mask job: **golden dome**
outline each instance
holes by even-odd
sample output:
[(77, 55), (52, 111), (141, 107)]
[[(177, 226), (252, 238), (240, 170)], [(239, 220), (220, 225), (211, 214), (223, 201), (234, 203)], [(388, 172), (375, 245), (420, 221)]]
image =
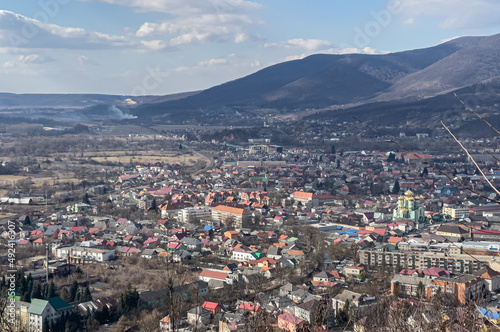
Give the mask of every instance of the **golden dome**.
[(410, 197), (414, 195), (414, 193), (410, 190), (408, 190), (405, 194), (405, 196)]
[(399, 201), (403, 201), (404, 200), (404, 196), (403, 198), (402, 196), (398, 198)]

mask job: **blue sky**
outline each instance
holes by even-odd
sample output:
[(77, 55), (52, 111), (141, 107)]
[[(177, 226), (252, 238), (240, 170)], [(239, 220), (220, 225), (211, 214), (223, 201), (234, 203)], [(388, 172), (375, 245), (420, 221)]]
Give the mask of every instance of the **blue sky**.
[(96, 93), (134, 95), (160, 95), (202, 89), (247, 75), (267, 66), (317, 53), (362, 53), (377, 54), (432, 46), (458, 36), (489, 35), (500, 32), (500, 3), (495, 0), (395, 0), (349, 1), (317, 0), (313, 1), (281, 0), (256, 1), (252, 0), (41, 0), (33, 1), (3, 0), (0, 9), (0, 92), (31, 93)]

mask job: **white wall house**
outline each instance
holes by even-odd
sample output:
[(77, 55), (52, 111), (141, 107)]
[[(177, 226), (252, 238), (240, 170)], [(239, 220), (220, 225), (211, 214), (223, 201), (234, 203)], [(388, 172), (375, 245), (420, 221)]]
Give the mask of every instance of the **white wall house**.
[(107, 261), (115, 257), (115, 250), (109, 250), (93, 248), (89, 248), (76, 246), (70, 247), (59, 247), (55, 249), (55, 253), (56, 257), (62, 258), (66, 258), (70, 257), (75, 258), (80, 258), (88, 260), (101, 261)]

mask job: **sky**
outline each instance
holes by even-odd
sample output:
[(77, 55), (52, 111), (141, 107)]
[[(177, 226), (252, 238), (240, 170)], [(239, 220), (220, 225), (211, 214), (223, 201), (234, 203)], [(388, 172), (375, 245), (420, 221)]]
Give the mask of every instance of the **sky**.
[(162, 95), (203, 89), (245, 76), (273, 64), (298, 59), (317, 53), (341, 54), (350, 53), (380, 54), (434, 46), (451, 39), (462, 36), (492, 35), (500, 32), (500, 2), (496, 0), (380, 0), (358, 1), (316, 0), (109, 0), (38, 0), (34, 1), (2, 0), (0, 7), (0, 92), (25, 93), (90, 93), (132, 95)]

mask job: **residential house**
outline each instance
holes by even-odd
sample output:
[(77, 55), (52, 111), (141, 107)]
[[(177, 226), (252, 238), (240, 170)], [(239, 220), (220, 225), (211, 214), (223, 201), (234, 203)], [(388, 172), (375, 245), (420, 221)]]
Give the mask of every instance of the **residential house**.
[(106, 261), (110, 260), (115, 257), (115, 251), (95, 248), (88, 248), (77, 246), (67, 247), (69, 246), (61, 246), (55, 248), (55, 256), (59, 258), (70, 258), (70, 260), (81, 261)]
[(252, 261), (259, 258), (261, 255), (260, 253), (253, 251), (237, 248), (232, 250), (232, 254), (230, 259), (235, 261), (246, 262)]
[(351, 276), (357, 278), (360, 274), (360, 273), (364, 271), (364, 268), (360, 266), (346, 266), (343, 268), (343, 272), (347, 277)]
[(184, 300), (188, 300), (193, 296), (198, 296), (198, 295), (202, 297), (208, 294), (209, 289), (208, 287), (208, 283), (201, 280), (199, 280), (194, 282), (177, 286), (173, 288), (173, 292), (176, 294), (180, 294)]
[(299, 328), (305, 324), (305, 320), (302, 319), (297, 317), (292, 314), (286, 312), (278, 316), (278, 328), (290, 332), (294, 332), (298, 330)]
[(333, 297), (332, 303), (334, 314), (337, 314), (339, 310), (343, 309), (348, 300), (351, 308), (362, 314), (363, 310), (376, 303), (376, 298), (344, 289), (341, 293)]
[(196, 326), (198, 328), (204, 328), (209, 323), (212, 316), (211, 311), (203, 308), (200, 306), (196, 306), (198, 307), (193, 308), (187, 312), (187, 320), (188, 324), (192, 326)]
[(294, 307), (295, 315), (295, 316), (308, 322), (308, 323), (312, 323), (314, 320), (314, 318), (318, 309), (320, 305), (320, 301), (315, 299), (299, 304)]
[(208, 282), (211, 280), (215, 280), (223, 282), (227, 284), (232, 284), (234, 283), (234, 279), (230, 277), (230, 273), (226, 273), (217, 271), (206, 270), (206, 269), (200, 273), (199, 278), (199, 279), (203, 281)]
[(32, 299), (31, 303), (28, 309), (29, 331), (32, 332), (44, 332), (43, 327), (45, 320), (54, 322), (59, 319), (65, 314), (69, 314), (72, 310), (73, 306), (69, 304), (65, 301), (58, 297), (53, 297), (45, 300), (37, 299)]
[(329, 273), (325, 271), (323, 271), (313, 276), (313, 281), (326, 282), (328, 282), (335, 281), (335, 280), (334, 276)]
[(217, 303), (206, 301), (202, 304), (202, 308), (206, 309), (210, 311), (212, 315), (215, 315), (217, 313), (222, 311), (222, 306)]
[(242, 302), (238, 305), (237, 310), (240, 312), (244, 314), (249, 313), (255, 316), (260, 309), (261, 311), (261, 307), (258, 305), (248, 302)]
[(488, 266), (485, 266), (476, 272), (476, 275), (481, 276), (484, 280), (487, 286), (488, 291), (493, 292), (497, 292), (500, 288), (500, 273), (492, 269)]
[(290, 283), (288, 283), (281, 287), (280, 288), (279, 292), (280, 296), (285, 297), (291, 298), (291, 296), (292, 292), (296, 291), (298, 288), (297, 286)]

